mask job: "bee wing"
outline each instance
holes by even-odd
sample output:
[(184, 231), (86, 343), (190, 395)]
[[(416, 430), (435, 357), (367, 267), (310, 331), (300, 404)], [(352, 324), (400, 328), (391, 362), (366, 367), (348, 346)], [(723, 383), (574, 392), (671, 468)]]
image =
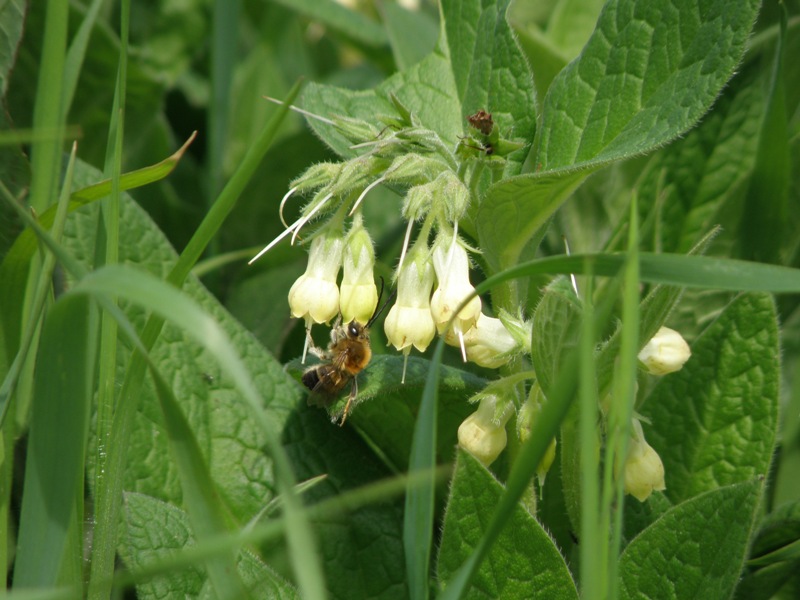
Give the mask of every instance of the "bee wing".
[(303, 376), (303, 382), (310, 390), (308, 397), (308, 404), (314, 406), (326, 408), (332, 404), (337, 398), (339, 393), (343, 386), (333, 365), (321, 365), (307, 370)]

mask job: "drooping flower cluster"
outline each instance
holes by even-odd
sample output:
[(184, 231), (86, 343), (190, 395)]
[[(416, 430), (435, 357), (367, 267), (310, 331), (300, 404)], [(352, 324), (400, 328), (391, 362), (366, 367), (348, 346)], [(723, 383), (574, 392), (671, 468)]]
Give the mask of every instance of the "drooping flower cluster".
[[(407, 221), (406, 234), (395, 275), (396, 299), (386, 317), (384, 327), (389, 342), (407, 358), (412, 347), (424, 352), (436, 334), (444, 335), (447, 342), (460, 348), (463, 358), (494, 369), (502, 365), (522, 349), (501, 320), (482, 313), (482, 303), (470, 281), (470, 260), (466, 243), (458, 236), (458, 225), (473, 200), (475, 185), (487, 165), (491, 170), (504, 163), (503, 155), (520, 147), (507, 142), (504, 151), (490, 114), (482, 112), (471, 121), (474, 130), (458, 143), (455, 149), (449, 149), (436, 132), (426, 128), (393, 97), (396, 115), (380, 118), (386, 126), (382, 131), (369, 122), (346, 118), (334, 119), (333, 124), (364, 153), (345, 162), (315, 164), (294, 182), (281, 203), (281, 219), (284, 204), (295, 193), (314, 193), (299, 218), (252, 260), (256, 259), (287, 236), (294, 242), (301, 231), (312, 219), (324, 222), (311, 237), (309, 263), (305, 274), (291, 288), (289, 299), (292, 316), (305, 319), (307, 332), (314, 323), (328, 323), (340, 314), (345, 323), (354, 320), (367, 325), (375, 311), (379, 299), (373, 273), (375, 259), (373, 247), (360, 210), (369, 192), (381, 183), (406, 190), (401, 214)], [(410, 242), (415, 225), (420, 225), (415, 242)], [(353, 220), (346, 234), (347, 219)], [(493, 152), (486, 149), (491, 140)]]

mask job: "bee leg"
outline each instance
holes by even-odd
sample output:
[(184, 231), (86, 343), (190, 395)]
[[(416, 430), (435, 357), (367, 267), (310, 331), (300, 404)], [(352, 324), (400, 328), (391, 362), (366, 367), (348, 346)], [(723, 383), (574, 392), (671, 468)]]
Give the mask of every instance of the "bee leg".
[(339, 427), (343, 426), (346, 420), (350, 410), (353, 401), (357, 395), (358, 391), (357, 378), (353, 377), (353, 382), (351, 387), (351, 391), (344, 409), (341, 421), (340, 420)]

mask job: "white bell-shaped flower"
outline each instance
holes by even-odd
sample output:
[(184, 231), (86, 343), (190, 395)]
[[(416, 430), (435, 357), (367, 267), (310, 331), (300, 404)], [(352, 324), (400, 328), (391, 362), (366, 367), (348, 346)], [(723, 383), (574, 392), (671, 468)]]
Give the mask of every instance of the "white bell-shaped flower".
[(292, 316), (305, 319), (307, 328), (313, 323), (325, 323), (334, 318), (339, 312), (339, 290), (337, 284), (338, 273), (342, 264), (343, 240), (341, 233), (332, 228), (323, 232), (311, 242), (308, 265), (304, 274), (296, 280), (290, 290), (288, 299)]
[[(437, 330), (442, 333), (460, 305), (474, 290), (469, 280), (469, 260), (466, 250), (459, 242), (457, 236), (440, 235), (435, 244), (432, 259), (438, 282), (438, 286), (431, 300), (431, 310)], [(453, 322), (453, 331), (460, 338), (474, 326), (478, 319), (481, 309), (481, 299), (476, 296), (471, 299), (464, 308), (459, 311)]]
[(420, 353), (425, 351), (436, 334), (436, 329), (430, 306), (430, 298), (434, 280), (434, 270), (424, 243), (418, 242), (409, 253), (400, 268), (397, 287), (397, 300), (390, 310), (384, 322), (384, 330), (391, 345), (404, 353), (405, 358), (402, 381), (405, 382), (406, 361), (413, 345)]
[(355, 320), (365, 325), (375, 312), (378, 300), (378, 294), (373, 273), (375, 258), (371, 239), (363, 226), (360, 213), (355, 216), (353, 225), (346, 239), (343, 256), (343, 275), (340, 292), (339, 304), (343, 320), (346, 324)]

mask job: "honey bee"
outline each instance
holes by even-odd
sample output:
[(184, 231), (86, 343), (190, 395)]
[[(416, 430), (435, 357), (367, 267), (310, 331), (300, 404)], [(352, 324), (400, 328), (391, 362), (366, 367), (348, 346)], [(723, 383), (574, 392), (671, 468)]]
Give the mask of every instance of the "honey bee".
[[(341, 315), (337, 320), (331, 332), (331, 341), (326, 351), (315, 347), (310, 348), (310, 352), (325, 362), (307, 369), (302, 376), (302, 382), (311, 391), (307, 404), (327, 408), (336, 400), (339, 394), (350, 382), (352, 387), (339, 424), (343, 425), (349, 413), (352, 403), (358, 392), (357, 375), (366, 368), (372, 357), (369, 334), (369, 328), (393, 298), (394, 292), (382, 307), (375, 312), (365, 326), (354, 319), (344, 326), (341, 325)], [(381, 296), (384, 289), (381, 285)]]

